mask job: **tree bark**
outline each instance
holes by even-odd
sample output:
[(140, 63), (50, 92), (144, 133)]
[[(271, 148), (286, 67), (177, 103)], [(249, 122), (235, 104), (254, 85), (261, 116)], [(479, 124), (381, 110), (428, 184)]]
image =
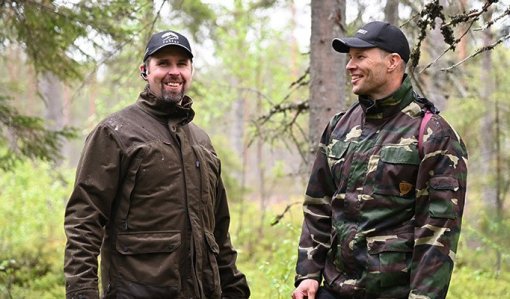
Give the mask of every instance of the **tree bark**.
[(398, 25), (399, 21), (399, 9), (398, 11), (399, 0), (387, 0), (386, 5), (384, 11), (385, 17), (385, 21), (396, 26)]
[[(46, 109), (45, 114), (46, 123), (49, 130), (61, 130), (65, 126), (64, 115), (63, 83), (59, 80), (57, 76), (50, 72), (46, 72), (41, 74), (38, 81), (39, 92), (45, 104)], [(59, 154), (63, 157), (63, 149), (59, 148)], [(57, 166), (61, 164), (61, 161), (56, 161)]]
[[(470, 35), (465, 35), (467, 36), (462, 37), (458, 44), (456, 49), (458, 60), (460, 61), (466, 58), (467, 56), (467, 46), (468, 36)], [(466, 0), (459, 0), (459, 5), (460, 11), (467, 11), (469, 6), (468, 5), (468, 1)], [(459, 25), (459, 32), (464, 32), (468, 27), (468, 25), (464, 23), (460, 24)]]
[[(481, 98), (481, 102), (487, 104), (487, 113), (484, 114), (482, 121), (482, 130), (481, 134), (482, 138), (481, 146), (482, 168), (482, 177), (484, 178), (483, 191), (483, 198), (486, 209), (486, 215), (496, 215), (495, 219), (489, 221), (494, 221), (497, 227), (500, 228), (503, 215), (503, 208), (501, 194), (501, 170), (500, 165), (501, 161), (500, 126), (498, 111), (498, 100), (493, 96), (495, 89), (495, 80), (493, 70), (492, 55), (492, 51), (486, 51), (482, 53), (481, 66), (481, 76), (483, 84)], [(483, 46), (488, 46), (494, 42), (494, 36), (491, 27), (485, 30), (483, 36)], [(502, 253), (496, 248), (496, 272), (498, 276), (502, 266)], [(486, 23), (492, 19), (493, 9), (492, 6), (483, 17)]]
[(345, 32), (345, 14), (346, 4), (345, 0), (311, 0), (311, 16), (312, 14), (310, 49), (311, 49), (310, 60), (310, 91), (309, 106), (310, 110), (309, 123), (309, 135), (311, 146), (310, 154), (307, 163), (309, 170), (313, 162), (313, 158), (318, 147), (320, 136), (330, 118), (336, 113), (342, 110), (345, 105), (345, 59), (346, 55), (333, 51), (331, 44), (333, 38), (344, 36)]
[[(495, 186), (493, 183), (495, 178), (493, 174), (494, 172), (495, 147), (494, 120), (494, 107), (492, 97), (495, 87), (494, 78), (492, 74), (493, 65), (492, 64), (492, 51), (486, 51), (480, 55), (482, 55), (480, 69), (481, 82), (484, 82), (481, 88), (481, 103), (485, 103), (487, 108), (487, 113), (484, 114), (482, 121), (482, 127), (481, 136), (482, 140), (480, 147), (482, 161), (481, 162), (481, 177), (485, 179), (483, 186), (483, 200), (488, 212), (492, 212), (496, 211), (496, 191)], [(494, 38), (491, 28), (484, 30), (483, 39), (484, 46), (492, 44)]]

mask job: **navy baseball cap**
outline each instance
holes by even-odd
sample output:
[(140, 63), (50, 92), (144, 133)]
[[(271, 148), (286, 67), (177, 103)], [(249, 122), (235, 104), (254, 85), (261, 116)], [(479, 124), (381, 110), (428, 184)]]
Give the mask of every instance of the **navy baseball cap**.
[(375, 21), (366, 24), (357, 31), (354, 37), (338, 38), (333, 39), (332, 46), (337, 52), (348, 53), (350, 48), (371, 48), (376, 47), (391, 53), (397, 53), (407, 63), (410, 56), (410, 50), (407, 38), (399, 28), (386, 22)]
[(154, 54), (154, 53), (167, 46), (177, 46), (183, 48), (188, 53), (190, 58), (194, 58), (191, 49), (190, 44), (187, 38), (179, 33), (171, 30), (166, 30), (168, 31), (164, 31), (157, 33), (153, 34), (148, 43), (146, 47), (145, 53), (143, 59), (144, 63), (148, 57)]

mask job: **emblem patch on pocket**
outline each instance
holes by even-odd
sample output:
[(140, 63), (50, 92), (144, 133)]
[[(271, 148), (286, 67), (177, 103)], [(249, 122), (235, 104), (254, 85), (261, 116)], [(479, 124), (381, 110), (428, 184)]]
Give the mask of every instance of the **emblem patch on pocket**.
[(399, 184), (400, 196), (404, 196), (408, 194), (412, 191), (413, 187), (413, 184), (404, 181)]

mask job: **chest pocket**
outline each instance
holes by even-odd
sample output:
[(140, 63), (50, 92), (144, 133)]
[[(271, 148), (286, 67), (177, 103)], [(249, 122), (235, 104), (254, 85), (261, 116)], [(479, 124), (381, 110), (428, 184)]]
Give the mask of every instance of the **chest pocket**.
[(331, 142), (328, 146), (326, 150), (327, 158), (329, 167), (334, 179), (335, 184), (338, 188), (338, 185), (342, 178), (343, 168), (344, 168), (345, 160), (346, 153), (349, 147), (350, 142), (344, 142), (333, 138)]
[(381, 149), (379, 162), (378, 163), (376, 172), (374, 193), (378, 194), (405, 197), (413, 197), (415, 193), (417, 173), (420, 162), (419, 154), (416, 145), (406, 145), (404, 146), (392, 145), (390, 146), (386, 146)]

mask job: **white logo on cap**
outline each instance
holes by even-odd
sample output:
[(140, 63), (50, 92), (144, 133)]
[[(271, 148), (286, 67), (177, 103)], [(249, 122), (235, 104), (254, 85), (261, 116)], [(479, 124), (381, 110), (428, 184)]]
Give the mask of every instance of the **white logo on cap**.
[(368, 31), (364, 29), (360, 29), (356, 32), (362, 34), (366, 34)]
[(179, 38), (175, 33), (171, 32), (167, 32), (161, 36), (162, 42), (163, 44), (172, 43), (178, 43)]
[(169, 38), (172, 39), (178, 39), (178, 37), (175, 33), (171, 32), (168, 32), (164, 34), (160, 37), (163, 39)]

